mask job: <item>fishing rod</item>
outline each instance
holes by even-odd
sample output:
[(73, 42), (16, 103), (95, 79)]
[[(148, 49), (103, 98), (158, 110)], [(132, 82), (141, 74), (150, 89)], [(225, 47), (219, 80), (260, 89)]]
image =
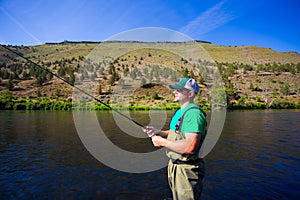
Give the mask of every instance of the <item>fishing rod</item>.
[(137, 125), (143, 128), (145, 128), (145, 126), (134, 120), (130, 118), (126, 115), (111, 107), (111, 106), (97, 98), (90, 94), (84, 90), (71, 83), (58, 75), (54, 73), (48, 69), (34, 62), (26, 57), (21, 53), (13, 50), (4, 45), (1, 45), (2, 47), (16, 55), (24, 59), (35, 66), (44, 71), (56, 77), (82, 93), (93, 99), (107, 107), (111, 110), (117, 113), (122, 116), (131, 121)]

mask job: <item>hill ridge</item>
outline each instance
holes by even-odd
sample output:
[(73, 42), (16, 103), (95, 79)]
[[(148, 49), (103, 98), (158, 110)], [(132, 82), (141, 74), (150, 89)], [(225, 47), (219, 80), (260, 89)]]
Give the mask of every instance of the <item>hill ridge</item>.
[[(138, 48), (133, 51), (118, 57), (108, 56), (100, 59), (102, 63), (97, 63), (93, 66), (88, 66), (90, 61), (86, 58), (99, 44), (104, 52), (114, 51), (114, 49), (125, 48), (135, 44), (138, 47), (143, 47), (143, 42), (131, 41), (121, 41), (98, 42), (86, 41), (80, 42), (68, 41), (64, 41), (60, 43), (52, 43), (33, 46), (16, 46), (8, 45), (8, 47), (16, 50), (33, 61), (56, 73), (72, 82), (76, 79), (85, 82), (89, 79), (97, 80), (100, 85), (97, 86), (98, 93), (104, 98), (109, 101), (109, 93), (117, 85), (124, 84), (124, 80), (128, 82), (136, 76), (141, 83), (145, 81), (141, 75), (146, 75), (139, 66), (143, 65), (150, 66), (149, 70), (154, 68), (158, 71), (152, 73), (163, 73), (164, 65), (173, 68), (182, 75), (177, 75), (177, 79), (181, 76), (189, 76), (194, 77), (201, 82), (202, 75), (197, 70), (193, 69), (196, 65), (205, 65), (208, 60), (197, 60), (195, 64), (191, 64), (192, 58), (187, 57), (183, 58), (177, 55), (172, 55), (162, 49), (152, 51), (145, 49), (137, 51)], [(166, 44), (172, 47), (184, 50), (183, 46), (189, 43), (201, 44), (201, 46), (211, 57), (220, 71), (223, 79), (225, 83), (228, 101), (228, 105), (233, 107), (239, 105), (249, 106), (254, 102), (258, 102), (263, 103), (266, 107), (270, 103), (268, 99), (282, 99), (294, 102), (293, 105), (299, 106), (300, 78), (299, 80), (300, 62), (300, 54), (293, 52), (278, 52), (269, 48), (250, 46), (223, 46), (201, 41), (190, 41), (188, 42), (153, 42), (155, 47)], [(0, 84), (1, 94), (10, 89), (13, 95), (28, 97), (35, 97), (51, 96), (55, 98), (59, 97), (70, 98), (73, 89), (65, 85), (55, 78), (34, 69), (29, 64), (25, 62), (1, 48), (0, 51), (0, 64), (1, 71)], [(138, 101), (148, 105), (160, 103), (162, 102), (160, 98), (167, 93), (167, 89), (158, 94), (155, 90), (160, 91), (156, 86), (155, 89), (144, 91), (139, 90), (135, 95), (140, 100)], [(158, 101), (141, 99), (137, 96), (144, 96), (147, 94)], [(201, 96), (207, 100), (201, 104), (208, 105), (209, 94), (205, 93)], [(172, 95), (170, 92), (164, 100), (166, 102), (172, 101)], [(159, 82), (163, 77), (160, 75), (156, 75), (155, 81)], [(78, 71), (83, 64), (87, 69), (83, 71)], [(150, 63), (157, 62), (157, 65)], [(89, 71), (89, 67), (94, 68)], [(98, 70), (96, 73), (92, 70)]]

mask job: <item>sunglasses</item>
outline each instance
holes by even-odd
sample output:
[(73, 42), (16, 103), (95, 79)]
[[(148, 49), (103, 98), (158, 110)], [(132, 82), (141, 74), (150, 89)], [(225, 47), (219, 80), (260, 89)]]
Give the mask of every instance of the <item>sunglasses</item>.
[(174, 91), (182, 93), (184, 91), (188, 89), (183, 88), (181, 89), (175, 89)]

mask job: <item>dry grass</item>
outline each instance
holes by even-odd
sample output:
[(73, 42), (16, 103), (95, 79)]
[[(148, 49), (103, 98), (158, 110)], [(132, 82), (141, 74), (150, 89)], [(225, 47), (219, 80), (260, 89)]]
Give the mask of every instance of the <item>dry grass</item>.
[[(35, 46), (13, 48), (33, 61), (42, 65), (45, 63), (52, 63), (50, 68), (55, 74), (60, 66), (52, 64), (55, 62), (75, 58), (76, 62), (67, 63), (68, 66), (76, 67), (85, 63), (78, 58), (83, 57), (91, 60), (95, 63), (105, 62), (112, 63), (118, 61), (116, 65), (118, 72), (126, 82), (128, 89), (135, 98), (139, 98), (139, 103), (148, 105), (158, 103), (150, 97), (156, 91), (160, 97), (167, 96), (162, 101), (171, 101), (172, 95), (165, 86), (172, 82), (162, 79), (162, 87), (156, 85), (150, 88), (140, 88), (141, 76), (134, 81), (129, 77), (123, 76), (124, 66), (128, 66), (132, 70), (131, 65), (141, 69), (146, 66), (151, 66), (158, 65), (162, 67), (169, 67), (175, 70), (181, 70), (184, 68), (193, 69), (193, 63), (199, 63), (199, 60), (214, 61), (226, 63), (241, 63), (253, 65), (257, 64), (276, 63), (300, 63), (300, 54), (293, 52), (279, 52), (266, 48), (251, 46), (233, 47), (235, 46), (222, 46), (206, 43), (150, 43), (128, 42), (110, 42), (108, 43), (73, 43), (47, 44)], [(237, 90), (242, 95), (251, 98), (262, 98), (276, 96), (282, 96), (281, 91), (282, 85), (288, 84), (292, 92), (299, 93), (300, 80), (299, 75), (286, 75), (263, 77), (253, 76), (241, 73), (236, 73), (231, 79)], [(20, 96), (35, 96), (38, 94), (44, 96), (58, 96), (62, 95), (67, 97), (72, 95), (72, 88), (66, 84), (54, 78), (40, 87), (36, 87), (33, 80), (20, 80), (16, 81), (14, 94)], [(104, 75), (98, 74), (97, 81), (107, 84), (102, 88), (106, 91), (116, 86), (109, 86), (107, 81), (110, 77), (107, 67)], [(4, 49), (0, 47), (0, 63), (12, 62), (9, 57), (20, 59), (8, 52)], [(250, 88), (250, 82), (255, 87), (259, 88), (263, 91), (256, 91)], [(7, 80), (2, 80), (1, 89), (4, 90)], [(196, 78), (198, 76), (197, 71), (195, 71)]]

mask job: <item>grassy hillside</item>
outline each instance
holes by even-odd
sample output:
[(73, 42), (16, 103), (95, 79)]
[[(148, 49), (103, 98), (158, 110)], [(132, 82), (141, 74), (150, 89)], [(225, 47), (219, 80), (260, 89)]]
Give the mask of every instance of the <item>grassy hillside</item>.
[(249, 64), (253, 65), (257, 64), (278, 63), (300, 63), (300, 54), (293, 52), (278, 52), (273, 50), (269, 48), (265, 48), (253, 46), (220, 46), (212, 44), (206, 43), (201, 43), (204, 49), (209, 52), (213, 59), (218, 62), (239, 63)]
[[(300, 79), (299, 75), (300, 65), (300, 54), (293, 52), (279, 52), (266, 48), (250, 46), (237, 47), (229, 46), (220, 46), (204, 42), (182, 43), (107, 42), (103, 43), (85, 42), (64, 42), (57, 44), (47, 44), (35, 46), (8, 46), (13, 50), (20, 53), (27, 58), (69, 82), (81, 88), (96, 97), (107, 103), (122, 107), (121, 102), (126, 106), (167, 106), (172, 107), (173, 96), (167, 85), (177, 80), (183, 76), (189, 76), (195, 78), (203, 86), (201, 94), (197, 99), (197, 103), (208, 107), (210, 103), (210, 97), (209, 90), (214, 72), (210, 66), (215, 66), (221, 73), (226, 88), (227, 104), (228, 108), (299, 108)], [(64, 104), (74, 97), (73, 88), (56, 77), (42, 70), (18, 56), (1, 47), (0, 52), (0, 66), (1, 70), (0, 83), (0, 109), (17, 109), (18, 106), (13, 107), (13, 103), (7, 105), (8, 101), (18, 104), (38, 103), (42, 99), (49, 102), (53, 106), (53, 100), (58, 101)], [(25, 108), (21, 105), (20, 110)]]

